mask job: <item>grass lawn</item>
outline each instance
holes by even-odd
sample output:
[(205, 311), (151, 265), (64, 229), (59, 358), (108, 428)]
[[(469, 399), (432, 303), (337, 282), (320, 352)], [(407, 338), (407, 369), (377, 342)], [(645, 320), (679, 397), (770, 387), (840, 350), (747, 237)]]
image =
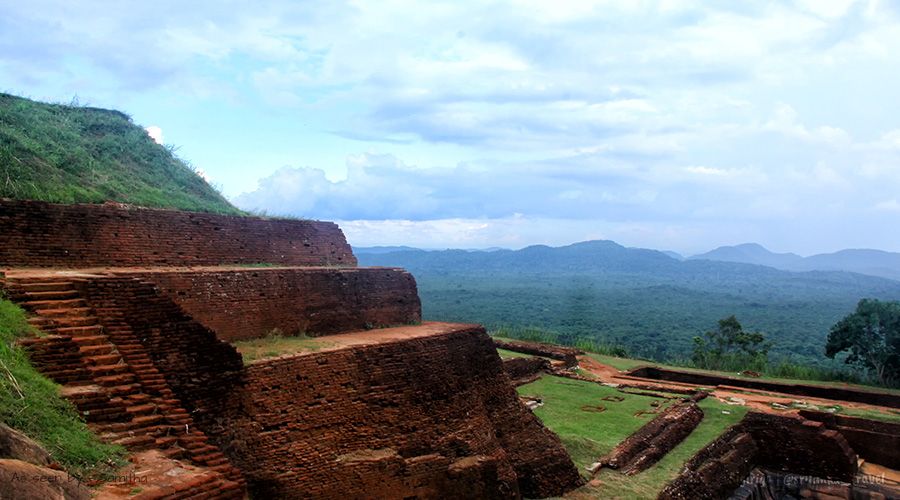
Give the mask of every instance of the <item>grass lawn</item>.
[[(540, 398), (544, 404), (533, 412), (560, 437), (580, 471), (585, 475), (585, 467), (596, 461), (626, 437), (651, 420), (653, 415), (633, 416), (639, 411), (653, 411), (652, 401), (667, 404), (666, 400), (645, 396), (625, 394), (613, 388), (593, 383), (552, 376), (545, 376), (536, 381), (519, 387), (518, 391), (520, 395)], [(620, 402), (602, 400), (608, 396), (625, 398)], [(607, 409), (601, 412), (590, 410), (600, 404)]]
[(497, 352), (501, 359), (518, 358), (525, 358), (532, 357), (532, 355), (516, 352), (497, 348)]
[(333, 345), (335, 342), (319, 337), (310, 337), (305, 335), (291, 336), (270, 335), (263, 338), (233, 342), (234, 347), (241, 353), (245, 365), (260, 360), (280, 356), (286, 354), (305, 352), (314, 352)]
[[(650, 401), (662, 401), (656, 398), (620, 393), (615, 389), (591, 383), (550, 376), (546, 376), (537, 381), (518, 388), (520, 394), (542, 398), (544, 405), (536, 409), (535, 413), (543, 423), (560, 437), (580, 471), (585, 474), (584, 468), (595, 461), (651, 419), (653, 415), (633, 416), (639, 410), (651, 410)], [(603, 483), (599, 486), (587, 486), (579, 490), (574, 497), (591, 498), (655, 498), (659, 490), (677, 475), (685, 462), (703, 447), (744, 416), (747, 411), (745, 407), (726, 405), (708, 397), (699, 403), (704, 412), (704, 419), (688, 438), (648, 470), (633, 476), (625, 476), (615, 471), (604, 469), (596, 476)], [(584, 411), (583, 407), (599, 405), (607, 407), (605, 412)], [(601, 400), (605, 396), (620, 396), (626, 399), (618, 403)]]

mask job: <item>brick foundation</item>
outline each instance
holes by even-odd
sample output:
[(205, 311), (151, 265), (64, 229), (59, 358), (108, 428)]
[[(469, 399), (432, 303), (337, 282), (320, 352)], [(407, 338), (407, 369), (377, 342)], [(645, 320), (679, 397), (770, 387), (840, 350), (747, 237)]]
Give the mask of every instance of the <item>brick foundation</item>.
[(247, 475), (252, 494), (280, 498), (406, 498), (516, 498), (519, 494), (533, 498), (559, 495), (581, 484), (581, 479), (557, 437), (546, 429), (519, 401), (504, 372), (488, 335), (479, 327), (470, 326), (427, 337), (268, 360), (248, 366), (244, 390), (229, 396), (229, 406), (214, 438)]
[(879, 464), (896, 470), (900, 469), (900, 424), (892, 423), (815, 411), (801, 410), (800, 415), (807, 419), (823, 423), (827, 428), (835, 430), (841, 434), (858, 454), (867, 461)]
[(811, 477), (848, 482), (852, 481), (857, 469), (857, 457), (845, 439), (835, 431), (826, 429), (821, 423), (809, 421), (799, 417), (783, 416), (751, 412), (739, 423), (727, 430), (715, 440), (700, 451), (685, 464), (682, 474), (666, 486), (659, 495), (659, 500), (692, 499), (711, 499), (728, 498), (742, 483), (756, 467), (777, 472), (786, 472)]
[(121, 266), (186, 266), (265, 263), (301, 266), (355, 266), (357, 262), (338, 225), (328, 222), (241, 217), (167, 210), (130, 207), (114, 204), (95, 205), (87, 204), (63, 205), (40, 202), (0, 199), (0, 268), (31, 267), (54, 267), (79, 268)]
[(421, 322), (421, 307), (414, 278), (407, 272), (397, 269), (280, 268), (270, 269), (179, 271), (157, 270), (151, 273), (137, 273), (142, 279), (152, 282), (195, 319), (216, 332), (219, 338), (231, 341), (262, 337), (276, 329), (286, 335), (306, 334), (317, 335), (395, 325)]

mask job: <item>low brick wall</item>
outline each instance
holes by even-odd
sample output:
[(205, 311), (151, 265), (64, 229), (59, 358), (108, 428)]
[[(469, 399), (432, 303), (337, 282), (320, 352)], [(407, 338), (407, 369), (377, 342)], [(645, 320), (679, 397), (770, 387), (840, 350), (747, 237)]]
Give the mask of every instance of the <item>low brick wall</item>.
[(653, 367), (642, 367), (631, 371), (627, 375), (634, 377), (668, 381), (707, 386), (713, 386), (724, 385), (749, 388), (758, 390), (805, 396), (818, 398), (862, 403), (895, 408), (900, 408), (900, 394), (859, 389), (807, 384), (791, 384), (768, 381), (744, 379)]
[(839, 415), (824, 412), (801, 410), (800, 415), (806, 419), (821, 422), (830, 429), (838, 431), (858, 454), (867, 461), (879, 464), (896, 470), (900, 468), (900, 424), (877, 421), (869, 419)]
[(582, 480), (558, 438), (520, 403), (483, 328), (469, 328), (444, 334), (256, 362), (247, 368), (245, 389), (229, 396), (229, 409), (224, 412), (215, 439), (247, 475), (252, 495), (268, 498), (504, 498), (557, 496), (580, 485)]
[(318, 335), (394, 325), (421, 322), (421, 306), (415, 280), (411, 274), (399, 269), (277, 269), (257, 269), (218, 271), (163, 271), (136, 274), (145, 280), (152, 282), (195, 319), (218, 334), (219, 338), (230, 341), (260, 338), (276, 329), (287, 335), (303, 334)]
[(793, 416), (783, 416), (751, 412), (740, 422), (727, 430), (715, 440), (701, 450), (685, 464), (683, 472), (659, 493), (659, 500), (683, 500), (728, 498), (738, 488), (753, 469), (758, 468), (779, 472), (786, 472), (811, 477), (847, 482), (851, 481), (857, 470), (857, 457), (846, 441), (839, 433), (827, 429), (820, 423)]
[(578, 365), (577, 355), (583, 354), (583, 351), (576, 349), (553, 345), (522, 341), (506, 341), (497, 339), (493, 339), (494, 344), (498, 348), (520, 353), (549, 358), (564, 361), (567, 369)]
[(686, 401), (669, 407), (660, 414), (614, 448), (610, 454), (601, 460), (601, 465), (620, 470), (627, 475), (631, 475), (641, 472), (655, 463), (678, 445), (697, 427), (704, 417), (704, 413), (694, 401)]
[(267, 263), (301, 266), (354, 266), (358, 263), (337, 224), (328, 222), (240, 217), (169, 210), (130, 207), (116, 204), (93, 205), (89, 204), (62, 205), (41, 202), (0, 199), (0, 268), (31, 267), (51, 267), (78, 268), (116, 266), (186, 266)]
[(511, 380), (518, 385), (523, 381), (543, 372), (549, 372), (552, 368), (549, 360), (539, 357), (526, 357), (522, 358), (512, 358), (503, 360), (503, 368)]

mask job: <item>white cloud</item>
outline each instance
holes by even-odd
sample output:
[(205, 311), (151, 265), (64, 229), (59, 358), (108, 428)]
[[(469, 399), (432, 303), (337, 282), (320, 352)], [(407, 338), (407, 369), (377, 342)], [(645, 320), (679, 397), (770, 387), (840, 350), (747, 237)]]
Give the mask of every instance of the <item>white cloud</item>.
[(152, 125), (154, 126), (149, 126), (145, 128), (148, 135), (158, 144), (163, 144), (164, 138), (162, 129), (158, 126)]
[[(211, 160), (202, 165), (218, 179), (230, 179), (225, 191), (237, 193), (259, 177), (259, 187), (236, 198), (241, 206), (314, 217), (353, 220), (361, 232), (378, 236), (377, 220), (390, 221), (397, 235), (423, 231), (448, 241), (453, 230), (473, 237), (532, 233), (532, 223), (565, 240), (564, 229), (585, 237), (592, 223), (605, 235), (633, 237), (627, 228), (642, 228), (641, 237), (715, 238), (715, 234), (755, 234), (745, 228), (757, 223), (774, 233), (800, 233), (798, 241), (827, 241), (833, 228), (821, 222), (872, 213), (895, 216), (890, 204), (900, 189), (900, 131), (896, 130), (900, 37), (897, 7), (885, 1), (801, 0), (797, 2), (577, 1), (529, 1), (423, 3), (404, 0), (302, 3), (277, 0), (222, 8), (215, 2), (128, 4), (39, 0), (35, 3), (8, 3), (0, 20), (0, 88), (69, 99), (73, 89), (96, 104), (146, 100), (205, 105), (218, 112), (190, 118), (201, 132), (151, 119), (182, 144), (203, 141), (209, 158), (222, 161), (249, 147), (266, 151), (250, 175), (245, 164), (228, 167)], [(279, 127), (271, 140), (223, 141), (220, 127), (234, 127), (234, 121), (248, 128)], [(852, 229), (879, 235), (885, 245), (900, 249), (899, 238), (862, 223)], [(346, 178), (335, 182), (335, 158), (348, 157)], [(333, 140), (315, 141), (329, 132)]]
[(889, 212), (900, 212), (900, 201), (895, 198), (883, 201), (875, 205), (875, 209), (877, 210)]

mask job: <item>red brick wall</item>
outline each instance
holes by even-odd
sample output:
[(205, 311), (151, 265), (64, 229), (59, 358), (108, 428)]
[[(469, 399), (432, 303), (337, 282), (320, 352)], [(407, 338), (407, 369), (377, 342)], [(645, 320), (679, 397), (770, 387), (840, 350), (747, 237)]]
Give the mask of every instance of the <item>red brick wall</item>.
[(295, 497), (314, 498), (468, 498), (543, 497), (560, 494), (581, 484), (581, 479), (557, 437), (520, 403), (503, 370), (490, 339), (480, 327), (447, 334), (270, 360), (248, 366), (244, 391), (230, 396), (230, 409), (224, 413), (215, 439), (247, 475), (252, 493), (269, 498)]
[(96, 205), (85, 204), (67, 205), (0, 199), (0, 268), (31, 267), (170, 266), (268, 263), (304, 266), (340, 265), (355, 266), (357, 262), (339, 226), (328, 222), (268, 219), (129, 207), (114, 204)]
[(242, 270), (137, 273), (141, 278), (152, 282), (194, 318), (217, 333), (218, 337), (230, 341), (262, 337), (276, 329), (287, 335), (294, 335), (301, 332), (317, 335), (384, 326), (421, 322), (421, 306), (414, 277), (400, 269), (259, 269)]
[(149, 355), (156, 368), (161, 372), (169, 386), (202, 429), (220, 412), (221, 394), (234, 390), (241, 382), (243, 375), (243, 364), (241, 356), (232, 345), (217, 339), (214, 333), (189, 316), (175, 303), (163, 294), (152, 284), (129, 277), (102, 277), (82, 280), (76, 282), (81, 294), (105, 328), (112, 328), (119, 324), (127, 325)]
[(750, 412), (737, 424), (727, 430), (685, 463), (682, 473), (660, 492), (659, 500), (691, 500), (699, 498), (727, 498), (736, 490), (754, 467), (777, 472), (788, 472), (802, 476), (849, 482), (857, 471), (857, 457), (844, 438), (835, 431), (826, 429), (823, 424), (798, 417)]

